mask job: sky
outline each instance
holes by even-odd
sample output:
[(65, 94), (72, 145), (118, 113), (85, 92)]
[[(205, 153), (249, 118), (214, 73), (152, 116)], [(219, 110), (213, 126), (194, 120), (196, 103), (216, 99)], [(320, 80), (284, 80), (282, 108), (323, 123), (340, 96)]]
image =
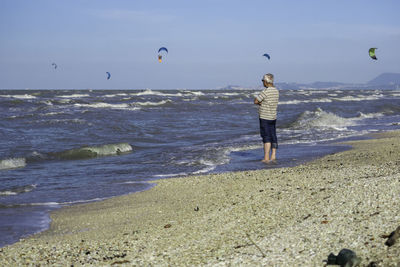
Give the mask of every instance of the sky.
[[(400, 1), (396, 0), (227, 0), (8, 0), (0, 0), (0, 89), (212, 89), (235, 85), (247, 87), (260, 86), (263, 73), (274, 73), (276, 82), (310, 83), (317, 81), (331, 81), (349, 83), (365, 83), (384, 72), (400, 72)], [(169, 51), (160, 64), (157, 59), (158, 49), (164, 45)], [(375, 47), (378, 60), (374, 61), (368, 55), (369, 47)], [(51, 66), (53, 62), (59, 66), (56, 70)], [(107, 72), (111, 72), (111, 78), (107, 80)], [(270, 60), (261, 55), (270, 54)]]

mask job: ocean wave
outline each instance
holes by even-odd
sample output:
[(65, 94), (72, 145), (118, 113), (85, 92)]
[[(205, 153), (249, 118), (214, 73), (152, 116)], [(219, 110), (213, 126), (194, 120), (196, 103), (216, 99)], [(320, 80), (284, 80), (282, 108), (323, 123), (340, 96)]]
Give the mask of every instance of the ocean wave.
[(73, 105), (77, 107), (96, 108), (106, 108), (124, 110), (137, 110), (141, 108), (137, 107), (132, 107), (131, 105), (124, 103), (126, 104), (112, 104), (101, 102), (96, 102), (98, 103), (88, 104), (79, 104), (77, 103)]
[(354, 125), (354, 118), (344, 118), (337, 115), (333, 113), (324, 111), (320, 108), (315, 109), (317, 110), (311, 111), (306, 111), (301, 114), (294, 122), (290, 124), (290, 128), (299, 129), (329, 128), (341, 131), (342, 130), (346, 130), (348, 126)]
[(23, 193), (29, 192), (35, 189), (37, 185), (35, 184), (30, 184), (32, 185), (18, 186), (10, 188), (0, 191), (0, 196), (4, 196), (17, 195)]
[(366, 101), (377, 100), (383, 97), (383, 95), (368, 95), (370, 96), (362, 95), (359, 95), (355, 96), (346, 96), (338, 98), (332, 98), (336, 101)]
[(301, 99), (290, 100), (286, 101), (281, 101), (280, 100), (279, 105), (291, 105), (305, 103), (330, 103), (334, 101), (342, 101), (340, 102), (349, 101), (368, 101), (377, 100), (383, 97), (383, 95), (361, 95), (353, 96), (335, 97), (331, 94), (328, 95), (332, 97), (321, 98)]
[(53, 106), (53, 104), (51, 100), (42, 100), (44, 101), (40, 101), (39, 103), (44, 104), (49, 106)]
[(9, 98), (24, 99), (36, 99), (36, 97), (32, 95), (26, 94), (22, 95), (0, 95), (0, 97)]
[(279, 105), (289, 105), (293, 104), (308, 103), (328, 103), (332, 102), (332, 99), (326, 98), (318, 98), (320, 99), (315, 99), (301, 100), (297, 100), (281, 101), (280, 100)]
[(127, 96), (127, 94), (125, 93), (119, 93), (117, 94), (110, 94), (104, 95), (101, 97), (111, 98), (119, 96)]
[(40, 114), (40, 116), (49, 116), (60, 115), (67, 114), (64, 112), (50, 112), (48, 113)]
[(231, 93), (226, 93), (228, 92), (224, 93), (217, 93), (217, 96), (236, 96), (244, 94), (242, 93), (233, 93), (235, 92)]
[(309, 93), (314, 94), (324, 94), (328, 92), (328, 90), (310, 90)]
[(188, 102), (195, 101), (199, 99), (199, 97), (193, 97), (191, 98), (183, 98), (182, 101)]
[(371, 113), (365, 114), (361, 112), (358, 113), (358, 118), (361, 119), (377, 118), (384, 116), (384, 114), (382, 113)]
[(13, 115), (5, 118), (5, 119), (10, 120), (18, 119), (31, 118), (35, 116), (34, 114), (24, 114), (22, 115)]
[(185, 172), (180, 172), (182, 173), (168, 174), (163, 174), (153, 175), (154, 178), (168, 178), (181, 176), (185, 176), (189, 175), (189, 174)]
[(60, 152), (48, 153), (53, 158), (65, 160), (86, 159), (98, 157), (103, 156), (107, 156), (118, 155), (128, 153), (133, 150), (131, 146), (127, 143), (120, 143), (116, 144), (109, 144), (97, 146), (87, 146), (79, 148), (64, 151)]
[(0, 170), (5, 170), (9, 169), (22, 168), (26, 166), (26, 162), (25, 158), (8, 158), (10, 159), (6, 159), (0, 160)]
[(143, 102), (138, 102), (134, 103), (135, 105), (146, 106), (158, 106), (162, 105), (173, 102), (170, 100), (161, 100), (163, 101), (155, 102), (149, 102), (151, 101)]
[(61, 202), (44, 202), (30, 203), (2, 204), (0, 202), (0, 208), (13, 208), (35, 206), (43, 206), (54, 207), (67, 206), (75, 204), (79, 204), (86, 203), (101, 201), (106, 199), (108, 198), (92, 198), (94, 199), (82, 200), (71, 201)]
[(179, 97), (184, 95), (181, 93), (175, 93), (175, 94), (159, 92), (160, 91), (154, 91), (150, 89), (146, 89), (145, 91), (136, 93), (131, 93), (130, 95), (142, 96), (147, 95), (151, 95), (164, 96)]
[(195, 96), (201, 96), (206, 95), (202, 92), (198, 91), (182, 91), (186, 94), (187, 94), (186, 96), (194, 95)]
[(74, 102), (72, 99), (61, 99), (53, 102), (56, 102), (56, 104), (68, 104)]
[[(232, 98), (249, 97), (249, 94), (248, 94), (244, 92), (236, 93), (238, 92), (219, 92), (217, 93), (211, 93), (210, 95), (206, 95), (205, 97), (211, 97), (215, 99), (228, 99)], [(254, 97), (258, 95), (258, 93), (254, 93)], [(203, 97), (201, 98), (204, 98), (204, 95)]]
[(61, 95), (56, 97), (63, 98), (77, 98), (88, 97), (91, 95), (87, 94), (74, 94), (70, 95)]
[(213, 166), (209, 166), (205, 168), (201, 169), (197, 171), (192, 172), (192, 174), (201, 174), (208, 173), (214, 170), (217, 166), (218, 165), (211, 165)]
[(71, 124), (69, 123), (76, 124), (86, 124), (86, 120), (82, 119), (77, 119), (78, 118), (74, 119), (55, 119), (37, 120), (32, 122), (34, 123), (53, 124), (61, 124), (59, 123), (66, 124)]

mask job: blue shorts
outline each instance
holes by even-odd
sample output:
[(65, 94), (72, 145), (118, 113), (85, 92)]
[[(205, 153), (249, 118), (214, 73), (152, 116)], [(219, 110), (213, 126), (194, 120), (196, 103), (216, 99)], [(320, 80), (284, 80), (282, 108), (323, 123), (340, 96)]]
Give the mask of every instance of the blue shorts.
[(274, 148), (278, 148), (278, 143), (276, 133), (276, 120), (268, 120), (259, 118), (260, 124), (260, 134), (264, 143), (271, 143), (271, 147)]

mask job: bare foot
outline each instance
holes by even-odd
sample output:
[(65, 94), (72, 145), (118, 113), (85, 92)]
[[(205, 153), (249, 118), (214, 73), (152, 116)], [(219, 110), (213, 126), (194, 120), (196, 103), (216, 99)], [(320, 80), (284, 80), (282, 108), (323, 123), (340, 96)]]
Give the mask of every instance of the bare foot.
[(264, 162), (262, 163), (269, 163), (271, 161), (264, 159), (260, 161)]

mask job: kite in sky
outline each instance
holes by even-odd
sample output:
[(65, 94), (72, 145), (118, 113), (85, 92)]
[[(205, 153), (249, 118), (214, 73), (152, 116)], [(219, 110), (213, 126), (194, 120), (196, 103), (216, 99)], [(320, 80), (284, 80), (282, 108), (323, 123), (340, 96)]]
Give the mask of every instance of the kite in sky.
[(106, 72), (107, 76), (107, 80), (109, 80), (111, 76), (110, 72)]
[(262, 56), (264, 56), (269, 59), (267, 60), (270, 60), (270, 55), (269, 54), (265, 54)]
[(372, 59), (377, 60), (377, 58), (375, 54), (375, 50), (378, 48), (370, 48), (369, 51), (369, 55)]
[(165, 47), (160, 47), (162, 48), (159, 48), (158, 52), (159, 54), (158, 56), (158, 60), (161, 64), (162, 60), (163, 54), (168, 54), (168, 49)]

